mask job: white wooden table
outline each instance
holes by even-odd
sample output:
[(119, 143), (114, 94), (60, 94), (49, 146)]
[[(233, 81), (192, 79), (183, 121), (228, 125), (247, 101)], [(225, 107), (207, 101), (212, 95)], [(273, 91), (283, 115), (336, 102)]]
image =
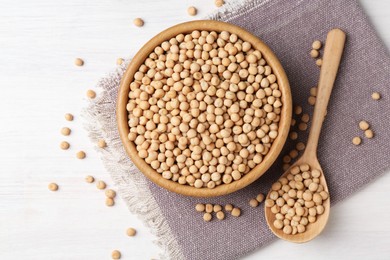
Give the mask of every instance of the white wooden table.
[[(145, 0), (141, 1), (127, 0), (69, 0), (65, 1), (41, 0), (0, 0), (0, 208), (0, 259), (110, 259), (112, 249), (120, 249), (124, 259), (149, 259), (158, 257), (158, 248), (152, 243), (153, 237), (136, 216), (130, 214), (123, 203), (117, 198), (115, 207), (105, 207), (103, 193), (84, 181), (85, 175), (90, 174), (111, 184), (108, 176), (87, 138), (78, 116), (81, 108), (85, 105), (85, 91), (93, 87), (100, 77), (115, 67), (116, 57), (130, 57), (149, 38), (166, 27), (191, 19), (186, 12), (187, 6), (194, 5), (199, 8), (199, 18), (214, 8), (213, 0)], [(390, 207), (388, 191), (390, 187), (390, 175), (386, 174), (346, 201), (333, 208), (329, 225), (323, 234), (311, 243), (299, 245), (278, 241), (263, 249), (253, 253), (245, 259), (292, 259), (390, 259)], [(386, 0), (361, 1), (386, 44), (390, 48), (390, 2)], [(135, 28), (131, 21), (136, 17), (142, 17), (146, 20), (143, 28)], [(71, 137), (65, 138), (58, 133), (62, 126), (69, 126), (72, 130)], [(83, 148), (88, 154), (87, 160), (75, 160), (75, 152)], [(138, 236), (131, 238), (126, 236), (125, 231), (130, 225), (138, 229)], [(68, 139), (72, 145), (69, 151), (59, 150), (59, 142)], [(54, 193), (47, 190), (48, 182), (58, 182), (60, 190)], [(72, 64), (76, 56), (85, 59), (85, 67), (77, 67)], [(75, 121), (66, 122), (62, 116), (67, 112), (75, 114)]]

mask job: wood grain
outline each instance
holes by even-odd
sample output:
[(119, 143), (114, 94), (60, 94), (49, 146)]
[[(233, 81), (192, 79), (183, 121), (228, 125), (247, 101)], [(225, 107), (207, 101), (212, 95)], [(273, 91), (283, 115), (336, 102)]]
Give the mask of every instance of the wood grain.
[[(215, 8), (212, 0), (147, 0), (143, 1), (125, 0), (70, 0), (66, 1), (40, 0), (0, 0), (0, 206), (0, 259), (40, 259), (62, 260), (109, 259), (112, 249), (120, 249), (124, 259), (148, 260), (152, 258), (158, 259), (158, 247), (152, 243), (154, 237), (135, 215), (131, 215), (118, 197), (115, 207), (107, 208), (104, 204), (104, 194), (91, 185), (84, 182), (85, 175), (89, 174), (106, 181), (112, 188), (112, 183), (81, 126), (79, 111), (85, 104), (85, 91), (94, 86), (101, 76), (115, 68), (116, 57), (131, 57), (151, 37), (160, 31), (177, 23), (199, 18)], [(390, 223), (386, 218), (390, 213), (390, 205), (387, 198), (390, 187), (390, 174), (386, 174), (349, 199), (333, 207), (327, 227), (320, 237), (306, 244), (298, 245), (281, 241), (277, 241), (246, 257), (247, 260), (266, 259), (389, 259)], [(390, 10), (390, 2), (386, 0), (362, 0), (363, 5), (386, 45), (390, 47)], [(198, 7), (199, 16), (189, 17), (185, 11), (190, 4)], [(72, 134), (66, 139), (58, 133), (63, 125), (72, 128)], [(60, 141), (67, 139), (72, 144), (70, 150), (64, 152), (58, 148)], [(132, 20), (136, 17), (145, 18), (145, 26), (141, 28), (133, 27)], [(139, 233), (131, 239), (124, 234), (129, 225), (135, 227)], [(75, 153), (80, 149), (87, 151), (87, 158), (82, 161), (75, 160)], [(55, 193), (48, 191), (47, 184), (54, 181), (60, 185), (59, 191)], [(72, 62), (77, 56), (85, 59), (85, 67), (75, 67)], [(67, 112), (75, 113), (75, 122), (64, 121), (63, 115)]]

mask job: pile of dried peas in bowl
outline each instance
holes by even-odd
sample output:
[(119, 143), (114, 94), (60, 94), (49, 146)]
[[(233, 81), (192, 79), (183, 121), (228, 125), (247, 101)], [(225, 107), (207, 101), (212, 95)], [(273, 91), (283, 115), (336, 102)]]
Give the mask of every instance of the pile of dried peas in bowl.
[(156, 47), (134, 75), (134, 80), (130, 85), (129, 100), (127, 105), (129, 130), (128, 138), (135, 144), (139, 156), (164, 178), (185, 185), (189, 185), (198, 188), (213, 188), (218, 185), (227, 184), (240, 179), (263, 160), (273, 142), (277, 138), (282, 104), (280, 91), (276, 77), (259, 50), (255, 50), (249, 42), (244, 41), (237, 36), (226, 31), (219, 32), (211, 31), (194, 31), (188, 34), (180, 34)]

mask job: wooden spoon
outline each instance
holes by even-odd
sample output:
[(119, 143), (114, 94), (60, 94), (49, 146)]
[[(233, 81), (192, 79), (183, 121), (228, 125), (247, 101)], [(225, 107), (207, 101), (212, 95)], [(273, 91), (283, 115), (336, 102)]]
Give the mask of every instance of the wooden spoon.
[[(321, 173), (320, 182), (323, 186), (325, 191), (329, 193), (325, 178), (317, 157), (317, 147), (321, 129), (326, 113), (328, 104), (342, 55), (346, 36), (342, 30), (338, 29), (333, 29), (328, 33), (326, 41), (323, 59), (323, 63), (320, 74), (317, 96), (311, 128), (306, 148), (301, 158), (300, 158), (280, 177), (286, 177), (292, 167), (306, 163), (313, 169), (318, 169)], [(310, 223), (306, 226), (306, 231), (302, 233), (298, 233), (294, 235), (287, 235), (281, 230), (277, 229), (272, 225), (275, 220), (275, 214), (271, 212), (271, 208), (265, 206), (265, 214), (268, 226), (277, 237), (292, 242), (301, 243), (306, 242), (314, 238), (320, 234), (324, 228), (328, 220), (330, 209), (330, 200), (329, 198), (323, 202), (323, 204), (325, 210), (323, 214), (318, 216), (316, 222)], [(268, 199), (271, 191), (267, 195)]]

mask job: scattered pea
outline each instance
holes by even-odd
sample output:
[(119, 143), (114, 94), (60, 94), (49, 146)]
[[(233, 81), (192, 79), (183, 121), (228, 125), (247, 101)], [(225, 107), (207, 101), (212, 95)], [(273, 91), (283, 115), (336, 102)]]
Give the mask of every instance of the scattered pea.
[(225, 210), (229, 212), (231, 212), (233, 209), (234, 208), (232, 204), (226, 204), (225, 206)]
[(125, 61), (124, 60), (123, 58), (117, 58), (116, 63), (118, 65), (123, 65), (121, 64)]
[(63, 150), (65, 150), (69, 149), (70, 145), (68, 142), (64, 141), (63, 140), (60, 144), (60, 148)]
[(296, 124), (296, 120), (295, 119), (291, 119), (291, 126), (295, 126)]
[(366, 137), (366, 138), (370, 139), (374, 137), (374, 132), (370, 129), (369, 129), (364, 132), (364, 133)]
[(318, 88), (316, 87), (312, 87), (310, 90), (310, 95), (314, 97), (318, 96), (317, 95)]
[(295, 159), (298, 155), (298, 151), (294, 149), (295, 150), (291, 150), (289, 153), (289, 156), (293, 159)]
[(61, 134), (65, 136), (69, 136), (71, 132), (71, 129), (67, 127), (63, 127), (61, 130)]
[(263, 202), (265, 197), (264, 194), (261, 193), (256, 196), (256, 200), (260, 203), (262, 203)]
[(101, 148), (105, 148), (107, 145), (105, 141), (106, 140), (100, 139), (98, 142), (98, 147)]
[(317, 58), (319, 55), (319, 54), (318, 50), (312, 49), (310, 52), (310, 56), (313, 58)]
[(112, 199), (116, 197), (116, 193), (115, 191), (111, 189), (108, 189), (106, 190), (105, 191), (106, 198), (107, 197)]
[(321, 67), (323, 62), (324, 61), (320, 58), (316, 60), (316, 65), (319, 67)]
[(296, 149), (299, 151), (303, 151), (305, 148), (305, 144), (302, 142), (298, 142), (296, 145)]
[(314, 106), (316, 102), (316, 97), (312, 96), (311, 95), (308, 99), (308, 101), (309, 105)]
[(239, 217), (241, 214), (241, 210), (238, 208), (233, 208), (231, 212), (231, 215), (235, 217)]
[(315, 40), (312, 45), (312, 48), (315, 50), (317, 50), (321, 49), (322, 45), (321, 41), (317, 40)]
[(306, 114), (306, 113), (302, 115), (301, 120), (302, 122), (307, 123), (308, 123), (310, 118), (309, 115), (310, 114)]
[(58, 189), (58, 185), (55, 183), (50, 183), (48, 186), (49, 190), (52, 191), (57, 191)]
[(191, 6), (187, 9), (188, 14), (191, 16), (195, 16), (197, 13), (197, 9), (195, 7)]
[(215, 0), (215, 6), (218, 7), (222, 7), (220, 6), (224, 5), (225, 1), (224, 3), (224, 0)]
[(298, 129), (301, 131), (306, 131), (308, 126), (307, 125), (307, 124), (303, 122), (298, 125)]
[(113, 250), (111, 255), (112, 259), (116, 260), (121, 258), (121, 254), (120, 251), (116, 250)]
[(225, 215), (223, 211), (218, 211), (216, 214), (217, 219), (219, 220), (223, 220), (225, 217)]
[(212, 204), (206, 204), (205, 207), (205, 211), (208, 213), (214, 212), (213, 211), (214, 208)]
[(142, 27), (144, 24), (144, 23), (143, 19), (139, 18), (135, 18), (133, 21), (134, 25), (138, 27)]
[(106, 183), (105, 182), (100, 180), (100, 181), (97, 182), (96, 186), (98, 189), (103, 190), (106, 188)]
[(80, 151), (76, 153), (76, 157), (79, 159), (84, 159), (86, 157), (86, 153), (84, 151)]
[(89, 175), (85, 177), (85, 181), (88, 183), (93, 183), (95, 180), (93, 176)]
[(90, 89), (86, 91), (88, 92), (86, 93), (88, 98), (93, 99), (96, 97), (96, 92)]
[(296, 140), (298, 137), (298, 133), (294, 131), (292, 132), (290, 132), (289, 136), (291, 140)]
[(213, 211), (216, 212), (222, 211), (222, 206), (221, 205), (217, 205), (217, 204), (213, 206)]
[(105, 202), (108, 207), (110, 207), (114, 205), (115, 203), (113, 199), (111, 198), (106, 198), (106, 202)]
[(256, 207), (260, 204), (259, 203), (256, 199), (252, 199), (249, 201), (249, 205), (252, 207)]
[(370, 126), (369, 123), (363, 120), (364, 121), (360, 121), (359, 124), (359, 128), (364, 131), (368, 129), (369, 129)]
[(381, 97), (380, 93), (376, 92), (373, 92), (371, 96), (373, 100), (379, 100)]
[(300, 115), (301, 114), (303, 109), (302, 108), (302, 107), (298, 105), (294, 107), (294, 112), (296, 115)]
[(126, 234), (131, 237), (135, 236), (137, 232), (136, 229), (135, 229), (131, 227), (126, 230)]
[(204, 212), (205, 210), (205, 205), (203, 204), (196, 204), (195, 208), (196, 210), (196, 211), (200, 212)]
[(212, 217), (211, 213), (205, 212), (207, 213), (204, 213), (203, 217), (204, 221), (208, 222), (211, 221)]
[(80, 58), (76, 58), (74, 64), (77, 66), (83, 66), (84, 65), (84, 61)]
[(355, 145), (360, 145), (361, 143), (361, 138), (359, 137), (355, 137), (352, 139), (352, 143)]
[(65, 119), (68, 121), (73, 121), (74, 117), (72, 114), (68, 113), (65, 114)]

